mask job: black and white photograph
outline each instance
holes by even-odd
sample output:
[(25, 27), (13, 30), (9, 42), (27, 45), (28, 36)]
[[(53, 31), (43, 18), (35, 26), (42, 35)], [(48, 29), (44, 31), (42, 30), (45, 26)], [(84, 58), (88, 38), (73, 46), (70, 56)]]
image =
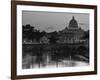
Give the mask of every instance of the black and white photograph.
[(97, 15), (96, 17), (97, 11), (97, 7), (94, 5), (80, 5), (55, 3), (37, 2), (31, 2), (18, 1), (16, 2), (12, 2), (12, 25), (11, 29), (12, 33), (11, 44), (12, 48), (11, 50), (12, 58), (11, 56), (12, 65), (11, 63), (12, 69), (11, 67), (12, 74), (12, 78), (15, 79), (21, 79), (38, 78), (53, 77), (66, 76), (83, 75), (96, 74), (97, 72), (97, 40)]
[(88, 66), (90, 61), (89, 60), (89, 52), (90, 46), (89, 48), (89, 43), (90, 37), (89, 39), (90, 34), (89, 33), (90, 29), (89, 24), (90, 15), (87, 13), (79, 13), (61, 12), (56, 12), (38, 11), (28, 11), (23, 10), (22, 13), (22, 69), (26, 69), (47, 68), (51, 69), (49, 68), (70, 67), (79, 67)]

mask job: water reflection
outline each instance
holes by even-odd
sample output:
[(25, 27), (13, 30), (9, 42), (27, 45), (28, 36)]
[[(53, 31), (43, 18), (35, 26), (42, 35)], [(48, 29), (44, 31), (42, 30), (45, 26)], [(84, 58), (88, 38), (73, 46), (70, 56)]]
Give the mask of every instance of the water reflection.
[[(29, 46), (31, 45), (27, 45), (23, 47), (23, 54), (22, 63), (22, 67), (23, 69), (38, 68), (50, 68), (54, 67), (52, 68), (57, 67), (55, 68), (60, 67), (65, 67), (84, 66), (89, 65), (89, 58), (84, 56), (84, 54), (83, 56), (81, 52), (80, 55), (78, 51), (75, 50), (77, 49), (73, 49), (73, 52), (71, 47), (70, 49), (68, 46), (59, 47), (61, 46), (39, 46), (41, 45), (37, 46), (33, 46), (35, 45)], [(88, 53), (86, 50), (85, 53), (87, 52)], [(82, 57), (79, 57), (80, 56)]]

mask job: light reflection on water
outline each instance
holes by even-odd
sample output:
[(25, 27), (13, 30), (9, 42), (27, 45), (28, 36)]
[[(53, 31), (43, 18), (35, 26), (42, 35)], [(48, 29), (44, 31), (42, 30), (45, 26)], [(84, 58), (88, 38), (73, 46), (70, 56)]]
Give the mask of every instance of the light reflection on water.
[(23, 58), (22, 65), (23, 70), (24, 69), (37, 68), (52, 68), (57, 67), (55, 68), (60, 67), (69, 67), (82, 66), (87, 66), (90, 64), (87, 62), (83, 61), (79, 61), (68, 58), (62, 60), (62, 58), (60, 61), (60, 59), (57, 61), (51, 60), (50, 56), (46, 55), (42, 56), (43, 59), (40, 59), (42, 60), (37, 62), (36, 59), (37, 61), (37, 56), (32, 56), (28, 54)]

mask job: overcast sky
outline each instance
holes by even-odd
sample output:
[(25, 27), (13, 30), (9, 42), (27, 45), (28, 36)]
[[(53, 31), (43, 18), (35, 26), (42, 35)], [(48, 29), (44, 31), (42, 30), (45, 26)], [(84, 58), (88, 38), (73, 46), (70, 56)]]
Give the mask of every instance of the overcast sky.
[(78, 26), (85, 30), (88, 30), (89, 28), (89, 14), (74, 13), (68, 13), (54, 12), (45, 12), (41, 11), (43, 12), (29, 11), (23, 11), (22, 14), (22, 24), (24, 25), (29, 24), (35, 27), (35, 28), (41, 30), (39, 31), (43, 31), (43, 30), (47, 32), (58, 31), (64, 29), (66, 27), (68, 27), (69, 22), (72, 18), (73, 15), (78, 23)]

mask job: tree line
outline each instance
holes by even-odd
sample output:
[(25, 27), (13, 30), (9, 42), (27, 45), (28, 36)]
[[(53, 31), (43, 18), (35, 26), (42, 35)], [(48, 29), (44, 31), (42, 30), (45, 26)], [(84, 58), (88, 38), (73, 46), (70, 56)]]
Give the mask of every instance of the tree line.
[(47, 33), (46, 31), (41, 31), (34, 28), (36, 27), (29, 25), (31, 24), (26, 24), (28, 25), (23, 25), (22, 27), (22, 31), (23, 35), (22, 36), (24, 40), (25, 38), (33, 41), (34, 39), (38, 42), (39, 42), (40, 38), (44, 36), (48, 37), (46, 36), (48, 36), (49, 42), (52, 43), (56, 43), (57, 39), (58, 41), (58, 35), (59, 37), (58, 32), (54, 31), (54, 32)]
[[(57, 31), (50, 32), (42, 31), (35, 29), (35, 26), (31, 26), (30, 24), (25, 24), (27, 25), (22, 25), (22, 30), (23, 36), (22, 34), (23, 40), (25, 39), (32, 40), (33, 42), (34, 38), (37, 42), (39, 42), (41, 37), (45, 36), (49, 39), (49, 43), (56, 43), (59, 38), (60, 35), (59, 34), (60, 31), (57, 32)], [(88, 31), (84, 31), (84, 35), (83, 35), (82, 39), (89, 39), (89, 29)]]

